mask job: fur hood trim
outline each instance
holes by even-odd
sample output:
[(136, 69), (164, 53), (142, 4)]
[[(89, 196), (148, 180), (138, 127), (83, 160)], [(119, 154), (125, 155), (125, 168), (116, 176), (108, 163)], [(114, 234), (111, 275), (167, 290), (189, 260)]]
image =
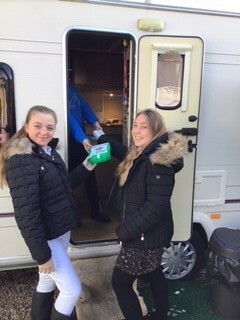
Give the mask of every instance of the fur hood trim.
[(22, 138), (14, 139), (7, 147), (5, 151), (5, 159), (8, 159), (12, 157), (13, 156), (18, 155), (31, 154), (33, 150), (32, 149), (34, 145), (31, 143), (27, 137)]
[[(4, 154), (4, 158), (7, 159), (11, 158), (13, 156), (17, 155), (32, 154), (33, 152), (34, 147), (35, 147), (39, 148), (26, 137), (22, 137), (24, 138), (19, 138), (15, 139), (9, 144), (5, 150)], [(60, 147), (56, 148), (59, 149), (59, 148)], [(50, 144), (51, 146), (51, 141)]]
[(169, 140), (165, 143), (159, 143), (159, 146), (154, 153), (151, 154), (149, 158), (152, 164), (157, 164), (169, 166), (174, 163), (179, 159), (186, 155), (188, 151), (188, 147), (187, 138), (179, 134), (177, 134), (173, 132), (174, 133), (169, 133)]

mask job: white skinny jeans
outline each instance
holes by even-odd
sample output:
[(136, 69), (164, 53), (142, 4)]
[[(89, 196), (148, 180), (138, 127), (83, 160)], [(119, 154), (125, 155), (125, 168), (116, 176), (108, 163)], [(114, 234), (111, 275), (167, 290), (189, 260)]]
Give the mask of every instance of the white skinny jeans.
[(69, 244), (70, 238), (70, 231), (65, 234), (55, 239), (48, 241), (48, 244), (51, 249), (52, 253), (52, 258), (54, 263), (55, 271), (49, 274), (39, 273), (39, 281), (37, 287), (37, 292), (51, 292), (57, 287), (59, 290), (59, 294), (56, 300), (55, 305), (55, 309), (59, 312), (65, 315), (70, 316), (80, 296), (81, 292), (81, 284), (77, 274), (67, 253), (67, 249)]

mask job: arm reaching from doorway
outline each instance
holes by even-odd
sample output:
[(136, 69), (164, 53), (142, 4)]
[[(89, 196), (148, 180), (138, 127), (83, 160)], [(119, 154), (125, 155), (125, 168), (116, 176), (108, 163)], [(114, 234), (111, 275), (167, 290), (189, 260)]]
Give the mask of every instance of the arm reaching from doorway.
[(94, 137), (97, 139), (103, 135), (105, 134), (102, 129), (95, 129), (93, 132)]
[(83, 145), (83, 146), (87, 153), (92, 146), (86, 134), (85, 125), (85, 121), (91, 125), (95, 130), (100, 130), (102, 129), (98, 119), (94, 112), (90, 106), (82, 97), (76, 88), (69, 82), (68, 87), (68, 117), (69, 121), (70, 133), (74, 140), (79, 143)]

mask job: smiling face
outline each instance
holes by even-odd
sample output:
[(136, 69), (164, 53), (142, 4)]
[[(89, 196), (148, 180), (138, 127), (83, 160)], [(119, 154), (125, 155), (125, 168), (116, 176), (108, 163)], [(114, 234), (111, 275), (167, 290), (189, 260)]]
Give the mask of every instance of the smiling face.
[(28, 123), (25, 124), (25, 130), (28, 135), (30, 139), (43, 148), (46, 147), (53, 137), (56, 129), (56, 121), (52, 114), (39, 112), (33, 112), (30, 119)]
[(148, 118), (146, 115), (142, 114), (141, 114), (137, 116), (133, 124), (132, 132), (132, 136), (135, 146), (142, 149), (146, 147), (152, 140), (154, 136), (154, 134), (151, 127), (150, 128), (150, 123)]

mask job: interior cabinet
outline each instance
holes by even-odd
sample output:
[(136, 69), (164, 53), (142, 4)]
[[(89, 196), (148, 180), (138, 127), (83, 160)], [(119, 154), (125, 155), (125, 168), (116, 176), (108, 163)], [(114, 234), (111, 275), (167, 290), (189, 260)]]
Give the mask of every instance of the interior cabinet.
[(73, 82), (79, 86), (99, 88), (100, 89), (122, 89), (123, 84), (122, 59), (122, 54), (116, 53), (108, 53), (88, 52), (86, 55), (86, 52), (79, 52), (77, 51), (72, 54), (72, 70), (74, 70), (73, 77)]

